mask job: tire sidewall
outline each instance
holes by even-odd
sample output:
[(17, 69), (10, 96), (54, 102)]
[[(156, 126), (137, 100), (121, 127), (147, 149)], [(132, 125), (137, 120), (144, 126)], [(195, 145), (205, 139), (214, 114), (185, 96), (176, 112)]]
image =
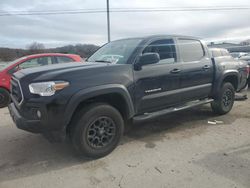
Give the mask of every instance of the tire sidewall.
[[(232, 108), (234, 103), (235, 95), (235, 90), (232, 84), (228, 82), (222, 85), (222, 88), (218, 95), (214, 101), (213, 103), (212, 101), (212, 108), (215, 113), (222, 115), (228, 113)], [(233, 94), (232, 97), (232, 101), (229, 107), (225, 107), (223, 103), (223, 96), (228, 89), (231, 90), (232, 94)]]
[[(78, 151), (89, 157), (96, 158), (98, 158), (106, 155), (113, 151), (118, 144), (122, 135), (123, 135), (124, 127), (124, 123), (122, 117), (118, 111), (116, 109), (109, 105), (105, 104), (100, 104), (98, 105), (92, 105), (88, 108), (89, 109), (84, 111), (76, 124), (76, 127), (74, 131), (74, 137), (73, 135), (74, 144), (77, 148)], [(95, 149), (88, 144), (87, 137), (87, 132), (88, 128), (94, 120), (95, 121), (98, 117), (102, 117), (100, 116), (106, 116), (112, 119), (116, 127), (116, 132), (115, 136), (110, 144), (102, 148), (96, 149)]]
[[(234, 103), (235, 95), (235, 91), (233, 85), (229, 83), (225, 83), (223, 86), (223, 88), (221, 96), (221, 100), (220, 103), (221, 101), (221, 106), (222, 110), (226, 113), (230, 111), (232, 108)], [(224, 106), (223, 101), (223, 99), (222, 101), (224, 95), (229, 89), (231, 93), (232, 91), (232, 100), (229, 106), (228, 107)]]

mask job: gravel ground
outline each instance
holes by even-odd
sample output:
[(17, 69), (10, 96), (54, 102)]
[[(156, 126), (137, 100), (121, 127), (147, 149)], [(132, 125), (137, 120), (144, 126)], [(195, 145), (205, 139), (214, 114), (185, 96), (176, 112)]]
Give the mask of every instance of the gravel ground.
[[(0, 109), (0, 188), (31, 188), (42, 187), (51, 188), (58, 187), (62, 188), (115, 187), (127, 187), (131, 188), (136, 187), (156, 187), (177, 188), (181, 187), (200, 188), (238, 188), (242, 187), (246, 188), (250, 188), (250, 100), (236, 102), (234, 107), (230, 114), (222, 116), (214, 116), (208, 106), (179, 112), (157, 120), (145, 123), (134, 125), (131, 131), (123, 138), (121, 143), (117, 149), (106, 157), (98, 160), (88, 160), (75, 155), (69, 144), (50, 144), (42, 136), (33, 134), (17, 129), (12, 122), (7, 109)], [(209, 124), (208, 121), (215, 121), (223, 121), (216, 124)]]

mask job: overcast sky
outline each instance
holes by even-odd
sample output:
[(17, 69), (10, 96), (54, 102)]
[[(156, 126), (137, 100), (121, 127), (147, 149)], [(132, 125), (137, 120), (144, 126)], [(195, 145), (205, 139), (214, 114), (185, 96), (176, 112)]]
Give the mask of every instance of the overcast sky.
[[(196, 36), (204, 38), (208, 40), (242, 40), (250, 38), (250, 10), (233, 11), (179, 12), (141, 12), (119, 13), (115, 12), (111, 13), (111, 40), (128, 37), (140, 36), (154, 34), (180, 34)], [(1, 26), (0, 33), (0, 46), (10, 47), (12, 48), (19, 47), (24, 48), (29, 44), (35, 41), (42, 43), (47, 47), (63, 46), (68, 44), (89, 43), (100, 45), (107, 42), (106, 13), (98, 13), (96, 14), (51, 15), (7, 16), (0, 16), (0, 22)], [(28, 11), (66, 10), (77, 9), (95, 9), (106, 8), (106, 0), (17, 0), (0, 0), (0, 12), (17, 11), (21, 10)], [(144, 8), (175, 7), (179, 8), (184, 7), (200, 7), (217, 6), (244, 7), (249, 6), (249, 0), (155, 0), (110, 0), (110, 8)]]

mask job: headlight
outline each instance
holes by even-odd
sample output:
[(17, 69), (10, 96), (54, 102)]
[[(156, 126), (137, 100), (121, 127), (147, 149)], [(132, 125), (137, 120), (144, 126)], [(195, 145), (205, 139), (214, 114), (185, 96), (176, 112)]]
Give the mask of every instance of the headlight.
[(54, 95), (56, 91), (61, 90), (68, 86), (69, 84), (69, 82), (61, 81), (48, 81), (50, 82), (45, 82), (35, 83), (29, 84), (29, 89), (32, 94), (37, 94), (41, 96), (50, 96)]

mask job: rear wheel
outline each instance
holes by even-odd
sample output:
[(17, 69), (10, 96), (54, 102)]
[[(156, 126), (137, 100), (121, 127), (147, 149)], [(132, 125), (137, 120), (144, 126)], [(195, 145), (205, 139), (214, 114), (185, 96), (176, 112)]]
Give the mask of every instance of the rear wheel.
[(104, 156), (108, 154), (113, 151), (118, 144), (120, 140), (124, 130), (124, 124), (123, 119), (121, 115), (118, 110), (111, 106), (107, 104), (91, 104), (78, 112), (71, 124), (72, 128), (70, 132), (73, 145), (77, 152), (88, 157), (95, 158), (99, 158)]
[(10, 101), (10, 96), (9, 92), (5, 89), (4, 88), (0, 88), (0, 108), (6, 107), (9, 103)]
[(222, 85), (222, 88), (215, 100), (211, 103), (212, 110), (217, 114), (222, 115), (227, 113), (230, 112), (233, 106), (235, 97), (235, 90), (232, 84), (227, 82)]

